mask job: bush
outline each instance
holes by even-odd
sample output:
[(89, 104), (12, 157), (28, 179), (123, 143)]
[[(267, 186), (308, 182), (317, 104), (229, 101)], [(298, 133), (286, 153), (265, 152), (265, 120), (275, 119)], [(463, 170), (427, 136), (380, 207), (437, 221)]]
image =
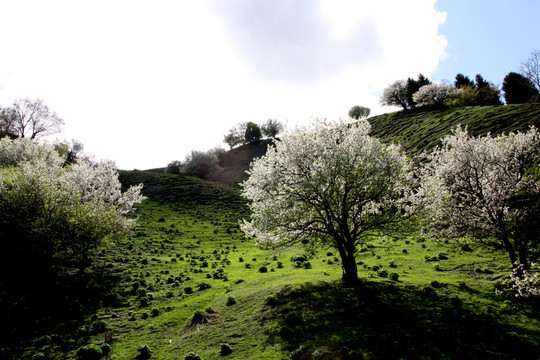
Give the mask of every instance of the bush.
[(191, 294), (193, 293), (193, 289), (190, 287), (185, 287), (184, 289), (184, 293), (187, 294)]
[(227, 306), (231, 306), (236, 304), (237, 302), (234, 296), (230, 296), (227, 298), (226, 305)]
[(233, 352), (230, 345), (226, 343), (223, 343), (221, 344), (220, 355), (225, 356), (231, 354)]
[(265, 266), (261, 266), (258, 271), (261, 273), (267, 273), (268, 271), (267, 267)]
[(139, 353), (136, 358), (139, 360), (143, 360), (150, 359), (152, 351), (151, 350), (147, 345), (144, 345), (139, 347), (138, 346), (137, 350)]
[(159, 314), (159, 309), (155, 308), (152, 308), (151, 311), (151, 316), (153, 317), (157, 317)]
[(97, 320), (93, 322), (92, 322), (90, 326), (90, 332), (93, 334), (97, 334), (106, 331), (107, 327), (106, 323), (102, 320)]
[(265, 304), (273, 308), (278, 304), (278, 299), (277, 297), (273, 295), (268, 295), (265, 300)]
[(94, 344), (90, 344), (79, 348), (76, 355), (78, 360), (96, 360), (100, 359), (103, 355), (102, 349), (98, 346)]
[(211, 284), (207, 282), (203, 281), (198, 283), (197, 286), (198, 291), (202, 291), (211, 288)]
[(399, 275), (396, 273), (390, 273), (389, 277), (390, 279), (390, 280), (398, 282), (396, 281), (399, 281)]
[(183, 360), (201, 360), (201, 358), (196, 353), (192, 352), (191, 352), (183, 358), (185, 359)]
[(109, 354), (112, 350), (111, 344), (105, 343), (101, 345), (101, 348), (103, 356), (105, 356)]

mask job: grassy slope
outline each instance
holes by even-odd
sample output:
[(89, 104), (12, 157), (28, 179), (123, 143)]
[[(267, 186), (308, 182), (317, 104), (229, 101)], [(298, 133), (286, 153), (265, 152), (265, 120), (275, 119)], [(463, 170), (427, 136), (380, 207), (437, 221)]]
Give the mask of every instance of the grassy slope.
[[(277, 251), (258, 248), (238, 230), (238, 220), (247, 215), (247, 209), (236, 188), (182, 176), (137, 171), (121, 172), (123, 184), (145, 183), (144, 192), (149, 198), (138, 208), (139, 226), (133, 236), (107, 245), (100, 253), (94, 270), (108, 280), (98, 285), (88, 284), (87, 295), (91, 297), (95, 288), (95, 305), (82, 309), (73, 326), (77, 331), (68, 332), (59, 327), (19, 344), (0, 346), (0, 358), (11, 358), (10, 353), (29, 360), (39, 352), (52, 359), (75, 358), (75, 349), (89, 343), (102, 344), (107, 333), (113, 337), (111, 359), (135, 359), (139, 345), (149, 345), (156, 359), (182, 359), (190, 350), (198, 353), (202, 359), (220, 359), (220, 343), (229, 343), (233, 350), (228, 359), (285, 359), (299, 347), (305, 359), (314, 350), (332, 352), (336, 358), (445, 358), (536, 359), (539, 353), (540, 319), (537, 303), (509, 301), (496, 297), (493, 292), (494, 283), (509, 274), (509, 262), (504, 253), (490, 251), (472, 244), (472, 251), (465, 252), (455, 245), (438, 242), (420, 236), (376, 239), (359, 254), (361, 285), (354, 289), (344, 289), (339, 284), (341, 270), (332, 250), (320, 250), (310, 257), (311, 269), (297, 268), (290, 259), (306, 251), (300, 247)], [(406, 148), (416, 153), (422, 146), (411, 135), (419, 136), (424, 144), (437, 143), (429, 136), (440, 136), (453, 124), (458, 122), (461, 110), (449, 112), (418, 112), (403, 112), (372, 118), (374, 133), (395, 141), (401, 138)], [(207, 315), (209, 322), (198, 329), (186, 327), (196, 310), (212, 308), (214, 312)], [(493, 114), (492, 119), (518, 115), (521, 106), (471, 110)], [(521, 128), (527, 123), (538, 121), (538, 112), (529, 111), (525, 122), (506, 126)], [(97, 318), (106, 323), (107, 330), (92, 330), (92, 324)], [(399, 282), (381, 276), (380, 270), (397, 274)], [(264, 303), (269, 295), (277, 296), (274, 308)], [(421, 117), (431, 119), (428, 126), (416, 128)], [(227, 280), (213, 278), (220, 268), (227, 274)], [(204, 282), (212, 285), (209, 289), (198, 291), (196, 286)], [(236, 304), (227, 306), (229, 296), (236, 298)], [(400, 131), (403, 135), (391, 137), (389, 131)], [(267, 273), (258, 272), (261, 265), (269, 268)], [(471, 129), (480, 129), (485, 125), (471, 125)], [(185, 288), (191, 288), (195, 291), (188, 295)]]
[[(493, 282), (509, 273), (509, 262), (503, 253), (492, 252), (473, 245), (473, 251), (464, 252), (454, 246), (421, 237), (377, 239), (359, 254), (361, 285), (354, 289), (344, 289), (339, 284), (341, 271), (333, 250), (321, 250), (310, 257), (311, 268), (296, 267), (290, 259), (304, 252), (300, 247), (280, 251), (260, 249), (243, 237), (238, 228), (238, 220), (247, 214), (237, 189), (182, 176), (135, 172), (122, 172), (121, 177), (125, 183), (145, 182), (145, 195), (150, 196), (138, 209), (139, 226), (132, 237), (109, 245), (100, 255), (95, 270), (116, 273), (117, 279), (98, 309), (85, 315), (80, 323), (78, 335), (58, 345), (53, 341), (44, 346), (42, 340), (27, 344), (26, 355), (40, 350), (53, 359), (74, 358), (77, 347), (90, 343), (101, 344), (109, 331), (113, 337), (111, 359), (135, 359), (138, 346), (148, 345), (157, 359), (181, 359), (192, 350), (204, 359), (220, 359), (220, 343), (229, 343), (233, 350), (228, 359), (286, 359), (292, 351), (302, 348), (304, 359), (315, 350), (334, 353), (335, 358), (355, 359), (370, 358), (537, 358), (540, 321), (535, 304), (504, 301), (493, 294)], [(213, 312), (207, 315), (209, 322), (200, 328), (186, 328), (196, 310), (212, 308)], [(90, 331), (96, 318), (105, 322), (108, 330)], [(398, 274), (399, 282), (378, 275), (380, 270)], [(276, 296), (276, 305), (272, 308), (264, 302), (269, 295)], [(227, 275), (227, 280), (213, 278), (220, 267)], [(140, 305), (145, 292), (152, 294), (147, 306)], [(205, 281), (212, 286), (198, 292), (197, 286)], [(229, 296), (236, 298), (236, 304), (227, 306)], [(258, 272), (261, 265), (269, 268), (267, 273)], [(188, 295), (185, 288), (191, 288), (195, 291)]]
[(495, 134), (520, 130), (527, 130), (530, 125), (540, 126), (540, 103), (534, 104), (495, 106), (481, 106), (442, 110), (424, 110), (420, 109), (390, 113), (372, 117), (369, 120), (372, 125), (372, 134), (386, 141), (400, 143), (410, 155), (416, 155), (425, 149), (429, 149), (438, 144), (440, 139), (450, 132), (450, 130), (460, 124), (468, 127), (470, 132), (475, 135), (483, 135), (489, 132)]

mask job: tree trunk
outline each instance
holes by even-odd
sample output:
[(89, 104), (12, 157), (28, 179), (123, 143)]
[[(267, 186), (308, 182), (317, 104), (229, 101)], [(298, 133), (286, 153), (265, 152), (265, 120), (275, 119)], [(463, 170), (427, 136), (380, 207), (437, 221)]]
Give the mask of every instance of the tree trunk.
[(505, 233), (501, 235), (501, 240), (505, 248), (508, 253), (513, 267), (515, 267), (517, 262), (518, 262), (518, 258), (515, 250), (510, 241), (508, 237), (508, 234)]
[(338, 246), (338, 250), (340, 254), (341, 258), (342, 266), (343, 273), (342, 278), (343, 283), (348, 286), (353, 286), (358, 283), (358, 274), (356, 261), (355, 256), (355, 249), (354, 245), (347, 244), (344, 240), (343, 246)]

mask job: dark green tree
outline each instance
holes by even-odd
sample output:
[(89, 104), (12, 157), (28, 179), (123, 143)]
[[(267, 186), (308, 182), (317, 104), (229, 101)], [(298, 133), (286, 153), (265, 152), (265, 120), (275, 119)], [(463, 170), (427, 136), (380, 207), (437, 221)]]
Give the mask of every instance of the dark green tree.
[(463, 75), (462, 73), (458, 73), (455, 78), (455, 80), (454, 84), (455, 88), (460, 88), (467, 87), (469, 86), (474, 88), (475, 87), (475, 83), (467, 76)]
[(507, 104), (517, 104), (524, 103), (532, 101), (537, 101), (539, 95), (539, 91), (529, 79), (518, 73), (510, 72), (505, 76), (502, 87), (504, 94), (505, 100)]
[(362, 118), (366, 118), (368, 117), (370, 113), (370, 109), (366, 107), (357, 105), (355, 106), (354, 106), (350, 109), (348, 114), (352, 119), (356, 119), (357, 120)]
[(497, 86), (487, 81), (478, 73), (475, 78), (476, 82), (476, 88), (478, 91), (477, 105), (502, 105), (500, 97), (500, 91)]
[(262, 133), (260, 128), (256, 123), (252, 122), (248, 122), (246, 126), (245, 134), (245, 138), (246, 142), (251, 143), (256, 142), (260, 140), (262, 136)]

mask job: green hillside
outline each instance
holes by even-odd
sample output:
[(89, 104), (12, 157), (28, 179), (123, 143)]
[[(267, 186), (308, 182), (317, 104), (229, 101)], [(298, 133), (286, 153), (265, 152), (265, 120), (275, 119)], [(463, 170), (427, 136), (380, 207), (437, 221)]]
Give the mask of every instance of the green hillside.
[(460, 124), (467, 127), (472, 135), (484, 135), (489, 132), (493, 134), (506, 133), (518, 130), (525, 131), (532, 125), (540, 128), (540, 103), (534, 104), (523, 104), (499, 106), (475, 106), (441, 110), (428, 110), (420, 109), (401, 111), (379, 115), (369, 118), (372, 128), (372, 135), (378, 137), (384, 141), (398, 143), (411, 155), (415, 155), (424, 150), (428, 150), (440, 143), (441, 138), (450, 133), (451, 129)]
[[(0, 338), (0, 359), (83, 359), (77, 350), (90, 344), (110, 350), (107, 355), (85, 359), (185, 359), (192, 351), (203, 359), (427, 359), (537, 359), (540, 354), (540, 315), (538, 302), (495, 296), (495, 285), (510, 274), (511, 266), (505, 252), (490, 250), (474, 242), (450, 243), (415, 234), (380, 237), (360, 249), (357, 258), (361, 283), (353, 288), (342, 287), (339, 257), (332, 249), (309, 249), (299, 246), (286, 249), (270, 249), (258, 247), (240, 231), (239, 222), (249, 214), (246, 204), (235, 184), (241, 179), (253, 158), (262, 155), (266, 149), (259, 145), (234, 148), (222, 161), (223, 172), (218, 183), (186, 176), (147, 171), (121, 171), (120, 178), (125, 187), (143, 182), (146, 199), (137, 209), (138, 226), (130, 237), (104, 244), (98, 253), (95, 265), (82, 276), (68, 282), (60, 282), (39, 298), (55, 304), (34, 310), (36, 321), (18, 326), (18, 333)], [(387, 141), (401, 142), (406, 149), (414, 154), (433, 145), (457, 123), (467, 124), (474, 133), (509, 131), (539, 123), (540, 109), (525, 105), (434, 111), (408, 111), (372, 117), (373, 134)]]

